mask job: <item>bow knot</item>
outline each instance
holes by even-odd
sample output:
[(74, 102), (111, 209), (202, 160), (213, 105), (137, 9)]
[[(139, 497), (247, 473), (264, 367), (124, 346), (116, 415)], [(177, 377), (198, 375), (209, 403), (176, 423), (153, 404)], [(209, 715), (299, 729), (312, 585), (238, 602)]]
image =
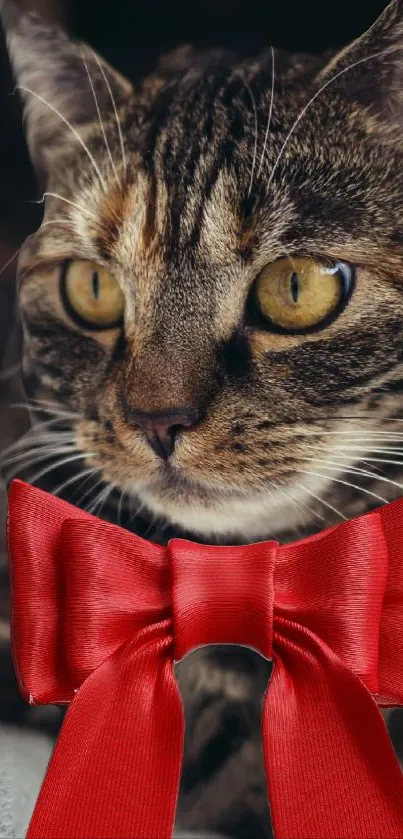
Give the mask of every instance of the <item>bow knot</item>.
[(277, 552), (277, 543), (271, 542), (249, 546), (224, 547), (202, 546), (185, 540), (173, 539), (168, 546), (172, 578), (172, 606), (175, 659), (179, 660), (196, 647), (211, 644), (236, 644), (251, 647), (268, 659), (272, 657), (275, 561)]

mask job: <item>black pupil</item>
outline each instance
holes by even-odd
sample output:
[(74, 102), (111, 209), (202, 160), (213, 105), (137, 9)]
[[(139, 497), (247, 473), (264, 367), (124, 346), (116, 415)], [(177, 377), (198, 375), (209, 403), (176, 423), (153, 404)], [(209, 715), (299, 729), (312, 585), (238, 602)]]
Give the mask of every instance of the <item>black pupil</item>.
[(296, 272), (293, 272), (292, 276), (291, 277), (291, 293), (294, 303), (297, 303), (299, 294), (299, 281), (298, 276)]
[(94, 272), (92, 276), (92, 289), (95, 299), (98, 299), (99, 297), (100, 288), (100, 284), (98, 272)]

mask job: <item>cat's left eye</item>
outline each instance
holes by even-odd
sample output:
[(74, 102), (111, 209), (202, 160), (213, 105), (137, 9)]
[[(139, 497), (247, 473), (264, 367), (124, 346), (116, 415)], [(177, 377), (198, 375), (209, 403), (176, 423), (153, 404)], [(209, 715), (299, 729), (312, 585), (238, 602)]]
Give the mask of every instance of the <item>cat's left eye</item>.
[(308, 332), (325, 326), (340, 313), (350, 296), (353, 286), (353, 267), (344, 261), (331, 263), (317, 259), (299, 256), (282, 258), (266, 266), (257, 278), (253, 291), (253, 299), (255, 310), (263, 324), (269, 329), (289, 333)]
[(109, 329), (121, 325), (124, 309), (124, 298), (122, 290), (111, 274), (102, 267), (93, 262), (82, 260), (73, 260), (65, 265), (61, 280), (61, 292), (63, 303), (69, 315), (85, 328), (90, 329)]

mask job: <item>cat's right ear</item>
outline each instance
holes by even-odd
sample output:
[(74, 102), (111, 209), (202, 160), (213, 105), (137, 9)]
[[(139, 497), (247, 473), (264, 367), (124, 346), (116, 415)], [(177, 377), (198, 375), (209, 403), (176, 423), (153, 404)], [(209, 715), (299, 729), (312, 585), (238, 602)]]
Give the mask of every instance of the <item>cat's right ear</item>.
[(342, 97), (363, 107), (371, 118), (371, 127), (392, 142), (401, 142), (403, 121), (403, 0), (390, 0), (383, 12), (366, 32), (334, 56), (315, 79), (315, 84), (324, 92), (328, 86), (331, 91), (340, 93)]
[(101, 118), (105, 121), (131, 96), (132, 86), (87, 46), (71, 41), (62, 29), (43, 20), (34, 13), (22, 13), (11, 0), (0, 0), (0, 17), (5, 33), (9, 54), (17, 89), (20, 93), (24, 104), (24, 115), (29, 153), (41, 179), (56, 165), (60, 152), (79, 143), (77, 136), (89, 124)]

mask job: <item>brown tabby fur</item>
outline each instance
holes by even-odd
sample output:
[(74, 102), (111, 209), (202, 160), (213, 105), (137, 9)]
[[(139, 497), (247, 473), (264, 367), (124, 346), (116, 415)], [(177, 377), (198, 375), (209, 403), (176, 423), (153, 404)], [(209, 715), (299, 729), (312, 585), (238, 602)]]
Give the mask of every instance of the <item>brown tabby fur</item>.
[[(222, 51), (199, 55), (187, 48), (161, 63), (155, 74), (135, 89), (103, 63), (117, 109), (117, 121), (105, 79), (93, 54), (31, 15), (21, 18), (9, 2), (2, 12), (17, 83), (34, 92), (25, 94), (28, 143), (45, 193), (44, 223), (25, 245), (20, 258), (19, 300), (24, 332), (24, 377), (29, 396), (46, 399), (76, 415), (63, 420), (72, 430), (71, 452), (86, 452), (85, 467), (99, 467), (96, 478), (114, 490), (95, 511), (161, 541), (178, 532), (206, 541), (233, 542), (275, 537), (285, 540), (352, 516), (396, 496), (402, 488), (399, 422), (402, 401), (403, 233), (403, 1), (393, 0), (371, 30), (336, 57), (289, 56), (276, 50), (247, 61)], [(198, 652), (180, 665), (180, 679), (188, 716), (188, 736), (178, 824), (191, 828), (209, 827), (236, 837), (268, 837), (269, 824), (261, 766), (259, 731), (260, 701), (267, 679), (266, 667), (255, 657), (230, 649)], [(248, 312), (251, 287), (264, 266), (289, 253), (351, 262), (356, 271), (355, 289), (345, 310), (325, 328), (306, 335), (280, 335), (256, 327)], [(59, 295), (60, 264), (71, 258), (90, 259), (106, 267), (119, 282), (126, 298), (124, 330), (84, 331), (69, 319)], [(201, 421), (180, 433), (169, 464), (157, 457), (142, 432), (126, 421), (129, 410), (155, 412), (187, 407), (198, 410)], [(84, 460), (47, 475), (43, 485), (52, 490), (84, 466)], [(64, 496), (77, 502), (78, 482), (65, 489)], [(103, 124), (103, 134), (83, 56), (89, 70)], [(60, 115), (79, 132), (87, 151)]]

